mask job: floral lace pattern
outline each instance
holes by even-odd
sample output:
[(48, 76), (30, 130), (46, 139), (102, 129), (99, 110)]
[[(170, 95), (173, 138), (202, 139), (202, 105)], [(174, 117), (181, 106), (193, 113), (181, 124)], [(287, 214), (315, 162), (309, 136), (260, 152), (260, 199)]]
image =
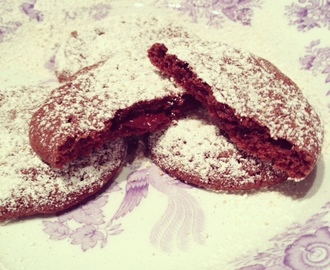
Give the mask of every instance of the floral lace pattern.
[(318, 28), (323, 27), (327, 27), (330, 31), (330, 2), (327, 0), (299, 0), (299, 3), (293, 3), (289, 6), (286, 7), (287, 12), (286, 13), (289, 18), (289, 23), (296, 26), (299, 31), (307, 31), (312, 29), (316, 27)]
[(18, 1), (1, 1), (0, 4), (0, 43), (9, 40), (11, 36), (13, 36), (18, 29), (22, 26), (24, 22), (28, 22), (30, 20), (34, 20), (40, 23), (43, 19), (43, 14), (34, 8), (37, 0), (27, 0), (21, 3)]
[[(273, 247), (263, 252), (257, 252), (257, 254), (244, 256), (232, 262), (238, 270), (300, 270), (312, 270), (316, 269), (321, 270), (330, 269), (330, 227), (328, 226), (330, 202), (327, 202), (320, 211), (309, 218), (304, 224), (298, 223), (294, 223), (283, 233), (276, 236), (269, 240), (274, 243)], [(289, 24), (296, 25), (298, 31), (308, 31), (315, 27), (327, 27), (330, 31), (330, 1), (307, 0), (299, 0), (299, 4), (294, 3), (286, 8), (289, 19)], [(311, 41), (305, 49), (306, 54), (298, 60), (303, 70), (310, 71), (315, 75), (325, 75), (325, 83), (330, 83), (330, 47), (320, 47), (321, 43), (320, 39)], [(325, 95), (330, 96), (330, 89)]]
[[(69, 212), (62, 214), (51, 220), (47, 219), (42, 220), (43, 231), (52, 241), (62, 241), (86, 251), (111, 245), (111, 239), (122, 236), (127, 229), (126, 218), (134, 211), (141, 208), (140, 204), (144, 199), (147, 203), (151, 192), (157, 193), (167, 199), (167, 208), (159, 218), (155, 217), (155, 222), (148, 241), (156, 248), (168, 253), (175, 249), (186, 250), (193, 244), (203, 245), (205, 241), (204, 232), (205, 219), (203, 211), (197, 200), (192, 194), (192, 188), (160, 172), (155, 164), (143, 169), (136, 167), (131, 168), (132, 172), (127, 176), (126, 189), (122, 190), (116, 182), (101, 194), (89, 202)], [(233, 268), (241, 270), (255, 270), (330, 269), (330, 228), (329, 223), (330, 202), (326, 203), (304, 222), (295, 222), (282, 233), (268, 240), (271, 244), (271, 248), (261, 251), (254, 250), (230, 263)], [(155, 5), (170, 8), (189, 15), (194, 22), (205, 23), (216, 28), (224, 27), (226, 23), (233, 22), (243, 26), (253, 26), (254, 9), (261, 9), (265, 0), (178, 0), (174, 1), (164, 0), (156, 0)], [(330, 0), (297, 0), (290, 5), (283, 7), (283, 12), (286, 16), (288, 24), (302, 34), (310, 33), (318, 28), (330, 29)], [(46, 15), (38, 9), (37, 0), (12, 1), (0, 1), (0, 43), (9, 41), (26, 22), (41, 24), (47, 19)], [(311, 40), (304, 53), (297, 61), (303, 70), (318, 76), (323, 80), (325, 88), (324, 96), (330, 96), (330, 44), (326, 35), (319, 38)], [(85, 7), (80, 7), (74, 10), (63, 10), (63, 17), (67, 22), (87, 17), (97, 21), (101, 20), (109, 16), (113, 6), (106, 1)], [(118, 195), (121, 190), (125, 193), (114, 213), (108, 213), (106, 207), (110, 202), (111, 196)], [(54, 56), (45, 66), (52, 69), (55, 61)]]
[(277, 235), (269, 240), (269, 241), (274, 243), (272, 248), (262, 252), (258, 252), (256, 255), (246, 256), (239, 259), (235, 260), (235, 266), (242, 265), (244, 266), (235, 269), (244, 270), (254, 270), (285, 269), (300, 270), (304, 269), (308, 270), (317, 269), (329, 269), (330, 265), (330, 227), (326, 225), (329, 223), (324, 219), (329, 215), (330, 203), (328, 201), (322, 208), (320, 212), (313, 215), (304, 223), (295, 223), (288, 227), (284, 233)]
[(31, 1), (24, 2), (21, 6), (22, 11), (29, 17), (32, 19), (34, 19), (39, 22), (41, 22), (43, 19), (43, 14), (37, 10), (35, 9), (35, 5), (37, 1), (38, 0), (29, 0)]
[[(320, 47), (321, 41), (319, 40), (315, 40), (310, 42), (310, 43), (306, 48), (306, 54), (305, 56), (300, 58), (300, 62), (303, 69), (310, 71), (315, 75), (320, 74), (324, 74), (326, 78), (325, 79), (325, 83), (330, 83), (330, 44), (329, 42), (329, 47)], [(330, 88), (327, 93), (328, 97), (330, 94)]]
[(14, 34), (16, 31), (22, 24), (21, 19), (11, 15), (15, 13), (17, 14), (17, 8), (14, 3), (10, 1), (6, 1), (4, 2), (0, 2), (0, 43), (6, 41), (4, 40), (8, 40), (10, 36)]
[(52, 240), (65, 240), (65, 239), (75, 245), (80, 245), (83, 251), (94, 248), (99, 242), (102, 248), (106, 245), (110, 236), (114, 236), (120, 234), (123, 230), (120, 223), (115, 224), (112, 219), (108, 222), (106, 222), (104, 213), (102, 208), (107, 204), (110, 194), (121, 190), (116, 182), (100, 195), (88, 203), (62, 215), (58, 216), (57, 221), (43, 221), (44, 228), (44, 232), (47, 233)]
[(105, 247), (109, 243), (109, 238), (124, 233), (123, 222), (118, 224), (118, 220), (122, 220), (128, 213), (133, 211), (140, 203), (143, 198), (147, 198), (149, 185), (168, 198), (168, 207), (161, 217), (156, 223), (150, 235), (150, 243), (164, 252), (171, 252), (176, 246), (182, 250), (187, 250), (192, 243), (204, 244), (203, 232), (204, 220), (204, 214), (195, 198), (185, 190), (191, 187), (171, 178), (154, 165), (152, 165), (147, 168), (133, 171), (128, 175), (125, 195), (118, 209), (112, 218), (108, 219), (103, 208), (108, 202), (109, 196), (114, 192), (121, 190), (116, 182), (104, 192), (94, 199), (87, 203), (69, 212), (58, 216), (56, 221), (43, 221), (44, 231), (53, 240), (65, 240), (74, 245), (79, 245), (83, 251), (93, 248), (99, 243), (101, 248)]
[(318, 46), (320, 45), (320, 40), (315, 40), (310, 43), (306, 48), (306, 55), (300, 59), (301, 64), (303, 69), (312, 71), (315, 74), (321, 72), (327, 74), (326, 83), (330, 82), (330, 75), (329, 77), (330, 69), (330, 47), (319, 48)]
[(102, 3), (98, 3), (100, 4), (95, 4), (88, 7), (81, 7), (74, 10), (66, 10), (63, 12), (65, 15), (65, 19), (69, 20), (75, 20), (84, 16), (91, 18), (97, 21), (101, 20), (109, 16), (109, 13), (112, 8), (110, 4)]
[(165, 0), (162, 4), (167, 7), (175, 9), (187, 14), (191, 17), (194, 22), (197, 22), (201, 20), (206, 20), (207, 24), (216, 27), (223, 27), (226, 20), (240, 23), (243, 25), (250, 27), (253, 15), (253, 9), (261, 7), (261, 0), (217, 0), (213, 1), (193, 0), (185, 0), (175, 4), (171, 1)]

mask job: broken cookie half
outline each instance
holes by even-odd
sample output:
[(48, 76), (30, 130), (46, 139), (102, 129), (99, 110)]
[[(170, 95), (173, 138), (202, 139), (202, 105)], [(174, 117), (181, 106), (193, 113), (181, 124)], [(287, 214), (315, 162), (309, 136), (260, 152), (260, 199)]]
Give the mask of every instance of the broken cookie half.
[(305, 178), (313, 169), (320, 155), (323, 138), (323, 128), (319, 116), (303, 95), (297, 85), (268, 61), (244, 51), (233, 48), (225, 44), (192, 39), (189, 43), (171, 43), (168, 49), (164, 44), (156, 43), (148, 51), (150, 60), (164, 75), (173, 78), (175, 82), (207, 107), (211, 115), (217, 122), (221, 129), (239, 149), (263, 161), (271, 163), (274, 168), (287, 174), (289, 178), (297, 181)]
[(65, 166), (60, 170), (51, 168), (40, 159), (30, 147), (28, 134), (29, 126), (29, 120), (36, 106), (40, 106), (49, 91), (49, 87), (41, 86), (15, 86), (0, 90), (1, 97), (0, 116), (1, 137), (0, 150), (0, 162), (1, 166), (0, 175), (0, 222), (8, 221), (39, 214), (54, 214), (65, 210), (83, 202), (112, 182), (117, 174), (125, 163), (127, 148), (126, 142), (122, 139), (115, 140), (104, 145), (99, 150), (88, 157), (81, 157), (71, 164)]

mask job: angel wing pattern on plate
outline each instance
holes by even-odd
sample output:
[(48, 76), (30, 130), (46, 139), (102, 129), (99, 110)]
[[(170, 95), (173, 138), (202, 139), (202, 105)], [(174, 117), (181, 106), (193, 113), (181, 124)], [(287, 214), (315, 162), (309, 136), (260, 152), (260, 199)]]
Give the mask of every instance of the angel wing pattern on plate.
[(187, 250), (191, 243), (203, 244), (204, 214), (197, 201), (187, 190), (191, 187), (165, 174), (156, 166), (153, 164), (147, 168), (138, 170), (134, 169), (127, 177), (125, 195), (114, 215), (109, 220), (104, 208), (108, 203), (112, 193), (122, 190), (115, 181), (108, 189), (98, 196), (87, 203), (80, 206), (72, 210), (57, 216), (56, 220), (43, 220), (43, 231), (49, 235), (49, 239), (54, 240), (65, 240), (69, 242), (73, 245), (81, 246), (82, 251), (86, 251), (100, 244), (101, 248), (105, 247), (109, 242), (109, 238), (119, 235), (124, 232), (122, 221), (124, 217), (138, 207), (142, 199), (147, 197), (150, 186), (163, 194), (167, 197), (168, 203), (166, 211), (159, 219), (154, 226), (150, 235), (150, 240), (153, 245), (160, 248), (163, 252), (169, 252), (174, 249), (175, 245), (180, 249)]
[(204, 243), (203, 231), (204, 227), (204, 214), (197, 201), (194, 197), (187, 192), (189, 186), (164, 174), (156, 165), (151, 165), (150, 167), (132, 172), (127, 176), (126, 193), (122, 202), (112, 220), (120, 219), (136, 208), (140, 203), (142, 199), (147, 197), (148, 191), (150, 185), (158, 191), (165, 195), (168, 201), (167, 209), (154, 226), (150, 236), (150, 240), (153, 245), (160, 248), (164, 252), (171, 252), (176, 244), (180, 250), (187, 250), (192, 242), (200, 244)]

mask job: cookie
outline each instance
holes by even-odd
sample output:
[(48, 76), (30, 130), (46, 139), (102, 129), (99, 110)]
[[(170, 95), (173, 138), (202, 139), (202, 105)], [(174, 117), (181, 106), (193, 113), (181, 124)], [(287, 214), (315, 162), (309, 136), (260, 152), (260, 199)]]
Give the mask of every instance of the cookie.
[(113, 15), (101, 21), (95, 23), (91, 25), (87, 25), (71, 32), (66, 40), (61, 43), (55, 54), (55, 62), (54, 64), (56, 76), (60, 82), (68, 81), (78, 71), (101, 61), (105, 61), (112, 58), (114, 54), (127, 50), (132, 52), (132, 63), (140, 58), (135, 59), (137, 53), (145, 57), (147, 49), (154, 43), (160, 40), (166, 41), (189, 37), (193, 35), (187, 32), (183, 26), (173, 22), (169, 13), (166, 19), (162, 19), (162, 16), (157, 16), (146, 12), (142, 15), (138, 14)]
[(172, 44), (170, 48), (172, 54), (167, 53), (167, 47), (163, 44), (154, 44), (149, 50), (148, 55), (152, 63), (164, 74), (171, 77), (181, 86), (207, 107), (212, 117), (216, 119), (221, 128), (238, 148), (258, 158), (263, 161), (272, 163), (274, 168), (286, 172), (290, 179), (299, 180), (304, 179), (314, 167), (320, 154), (323, 138), (323, 129), (319, 116), (303, 95), (297, 85), (268, 61), (252, 54), (217, 42), (211, 42), (194, 39), (187, 42)]
[(98, 148), (108, 141), (124, 137), (152, 132), (167, 125), (173, 120), (181, 116), (182, 112), (196, 106), (197, 102), (188, 94), (180, 88), (175, 87), (169, 80), (160, 78), (151, 67), (146, 57), (135, 56), (140, 59), (135, 61), (130, 51), (115, 54), (110, 60), (84, 69), (76, 74), (72, 80), (53, 90), (42, 106), (33, 114), (30, 123), (29, 137), (31, 146), (44, 162), (55, 168), (61, 168), (66, 164), (74, 161), (80, 156), (88, 156), (93, 150)]
[(0, 156), (0, 222), (6, 221), (38, 214), (53, 214), (72, 207), (85, 200), (100, 190), (112, 180), (124, 163), (127, 149), (126, 142), (121, 139), (104, 145), (98, 152), (86, 157), (81, 158), (60, 170), (53, 170), (39, 158), (30, 147), (28, 134), (29, 126), (29, 120), (36, 107), (40, 105), (50, 90), (43, 86), (18, 86), (4, 89), (0, 89), (0, 127), (1, 131)]
[(213, 124), (206, 112), (195, 112), (187, 117), (179, 120), (174, 124), (169, 127), (151, 134), (148, 139), (148, 146), (152, 160), (163, 170), (178, 179), (192, 185), (214, 191), (239, 191), (254, 190), (274, 185), (282, 182), (287, 179), (287, 175), (283, 172), (274, 170), (270, 163), (265, 163), (256, 158), (247, 155), (243, 152), (238, 150), (236, 146), (231, 142), (226, 137), (217, 126)]
[[(150, 62), (147, 57), (147, 50), (154, 40), (180, 39), (189, 35), (182, 28), (173, 26), (168, 22), (163, 22), (153, 16), (137, 16), (114, 17), (108, 21), (110, 27), (96, 25), (81, 31), (74, 31), (65, 43), (60, 47), (56, 57), (56, 72), (63, 85), (52, 92), (43, 105), (36, 112), (33, 116), (30, 125), (30, 142), (33, 149), (46, 163), (55, 168), (59, 168), (73, 161), (81, 155), (88, 156), (90, 152), (104, 144), (106, 141), (118, 138), (139, 135), (154, 131), (167, 125), (174, 119), (181, 117), (182, 112), (198, 106), (198, 102), (188, 93), (166, 78), (161, 78), (158, 71)], [(101, 52), (99, 56), (87, 53), (93, 50), (95, 45)], [(99, 49), (103, 45), (105, 49)]]

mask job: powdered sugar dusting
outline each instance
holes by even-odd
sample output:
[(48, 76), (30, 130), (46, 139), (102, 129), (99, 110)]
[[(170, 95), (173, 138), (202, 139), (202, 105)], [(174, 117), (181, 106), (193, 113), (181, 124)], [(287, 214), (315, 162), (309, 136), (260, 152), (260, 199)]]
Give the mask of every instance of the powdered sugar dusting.
[(156, 42), (191, 36), (179, 22), (172, 23), (171, 16), (166, 20), (147, 13), (142, 16), (138, 14), (127, 15), (115, 15), (102, 22), (96, 22), (89, 26), (80, 27), (77, 31), (73, 31), (70, 37), (61, 44), (56, 52), (55, 61), (55, 68), (57, 76), (61, 79), (67, 79), (82, 68), (93, 65), (101, 61), (108, 59), (112, 60), (115, 55), (124, 51), (130, 52), (133, 61), (136, 62), (142, 60), (146, 57), (146, 52), (151, 45)]
[(88, 158), (84, 158), (79, 160), (71, 166), (66, 167), (62, 170), (53, 170), (39, 159), (30, 147), (28, 135), (30, 117), (35, 110), (43, 101), (50, 91), (50, 87), (39, 85), (26, 85), (0, 88), (0, 129), (2, 135), (0, 145), (0, 162), (1, 166), (0, 177), (0, 221), (9, 218), (45, 212), (55, 212), (72, 205), (98, 190), (108, 181), (110, 176), (121, 166), (126, 152), (126, 144), (120, 140), (115, 143), (107, 145), (99, 152)]
[[(37, 113), (33, 119), (30, 134), (40, 142), (40, 147), (48, 153), (52, 153), (68, 142), (68, 137), (76, 142), (83, 138), (89, 137), (94, 138), (98, 137), (105, 128), (106, 123), (108, 130), (111, 126), (111, 122), (115, 115), (139, 103), (150, 101), (168, 96), (180, 98), (185, 92), (171, 81), (160, 76), (147, 58), (147, 50), (155, 40), (166, 40), (186, 37), (187, 33), (181, 28), (159, 20), (152, 16), (141, 17), (134, 15), (130, 17), (113, 16), (109, 28), (96, 25), (90, 28), (72, 32), (70, 37), (59, 49), (56, 59), (57, 75), (62, 81), (71, 78), (69, 82), (54, 90), (46, 102)], [(72, 75), (83, 67), (85, 71), (78, 71), (79, 75)], [(89, 53), (97, 48), (97, 53)], [(52, 164), (52, 161), (45, 159)]]
[[(195, 115), (180, 120), (164, 131), (160, 131), (150, 135), (149, 142), (152, 155), (157, 163), (166, 171), (172, 171), (177, 170), (198, 178), (202, 185), (203, 182), (214, 186), (222, 186), (225, 190), (229, 186), (243, 189), (247, 185), (258, 187), (257, 183), (261, 181), (267, 182), (267, 177), (271, 178), (275, 175), (269, 164), (264, 164), (254, 158), (246, 156), (241, 152), (222, 134), (217, 126), (213, 125), (204, 112), (203, 117)], [(259, 174), (262, 169), (264, 175)]]
[(180, 59), (189, 63), (196, 74), (212, 87), (213, 93), (217, 101), (226, 104), (235, 109), (237, 116), (249, 117), (253, 119), (262, 126), (266, 126), (269, 129), (271, 137), (276, 140), (280, 138), (285, 139), (293, 144), (300, 150), (313, 151), (320, 152), (323, 137), (322, 126), (318, 116), (303, 96), (300, 90), (292, 81), (287, 78), (279, 78), (275, 71), (274, 66), (264, 59), (255, 56), (247, 52), (235, 49), (222, 43), (202, 41), (198, 39), (194, 39), (182, 46), (178, 45), (174, 47), (168, 46), (170, 53), (176, 54)]

